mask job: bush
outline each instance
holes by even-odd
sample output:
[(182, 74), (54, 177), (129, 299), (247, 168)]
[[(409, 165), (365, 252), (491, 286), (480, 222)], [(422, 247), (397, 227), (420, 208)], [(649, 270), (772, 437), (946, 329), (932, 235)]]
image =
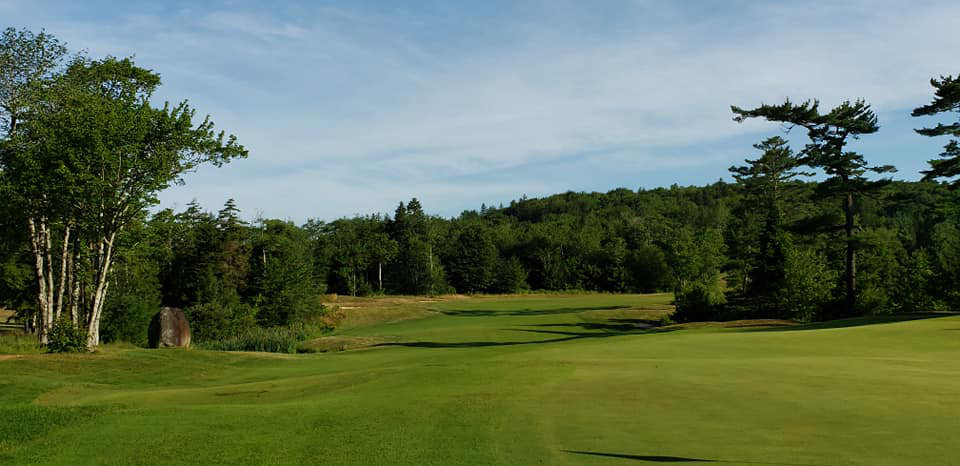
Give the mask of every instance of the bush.
[(86, 350), (87, 335), (85, 330), (74, 325), (70, 319), (64, 317), (55, 321), (49, 333), (46, 348), (48, 352), (55, 353), (81, 352)]
[(717, 283), (694, 282), (681, 290), (675, 292), (675, 300), (676, 310), (672, 317), (679, 322), (686, 322), (716, 320), (721, 312), (726, 301), (721, 284)]

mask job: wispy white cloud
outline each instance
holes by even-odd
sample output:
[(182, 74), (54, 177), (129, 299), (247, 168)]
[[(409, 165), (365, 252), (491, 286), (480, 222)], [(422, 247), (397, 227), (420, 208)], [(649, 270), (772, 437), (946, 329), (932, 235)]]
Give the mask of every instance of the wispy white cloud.
[[(208, 205), (234, 196), (251, 210), (299, 219), (388, 210), (401, 199), (419, 194), (444, 213), (453, 214), (481, 199), (492, 201), (586, 186), (599, 188), (635, 175), (638, 184), (707, 181), (723, 176), (725, 167), (751, 151), (744, 138), (777, 130), (762, 122), (731, 123), (729, 106), (815, 97), (830, 105), (843, 99), (862, 97), (873, 103), (884, 118), (928, 100), (927, 80), (934, 75), (957, 72), (954, 51), (960, 48), (960, 37), (954, 31), (960, 8), (955, 2), (864, 2), (742, 3), (705, 13), (683, 5), (665, 6), (636, 1), (603, 10), (577, 2), (551, 2), (493, 18), (469, 11), (370, 10), (344, 5), (327, 6), (289, 5), (270, 10), (234, 3), (223, 6), (126, 15), (103, 22), (55, 16), (47, 29), (97, 53), (137, 54), (139, 61), (165, 74), (164, 98), (187, 98), (251, 147), (251, 159), (214, 172), (203, 172), (163, 197), (166, 202), (185, 202), (195, 196)], [(663, 179), (658, 173), (674, 173), (684, 169), (685, 180)], [(913, 137), (883, 133), (875, 137)]]

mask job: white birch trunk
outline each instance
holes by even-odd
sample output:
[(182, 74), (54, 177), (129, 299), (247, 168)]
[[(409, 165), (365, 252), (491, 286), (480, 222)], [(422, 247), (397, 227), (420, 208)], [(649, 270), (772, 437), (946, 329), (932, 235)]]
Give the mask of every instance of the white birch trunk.
[(34, 320), (35, 322), (34, 327), (37, 332), (41, 344), (46, 344), (48, 340), (47, 332), (48, 328), (45, 324), (47, 315), (49, 311), (49, 306), (45, 269), (42, 236), (42, 230), (46, 228), (42, 224), (39, 229), (35, 218), (31, 217), (27, 220), (31, 239), (31, 248), (35, 258), (34, 265), (34, 269), (37, 280), (38, 287), (37, 296), (37, 313)]
[(67, 290), (67, 278), (69, 263), (69, 243), (71, 232), (71, 228), (67, 225), (65, 229), (60, 259), (61, 263), (60, 278), (56, 300), (56, 304), (54, 312), (54, 320), (59, 320), (63, 311), (64, 296)]
[(106, 293), (109, 286), (108, 275), (112, 259), (112, 251), (116, 233), (111, 233), (109, 237), (102, 239), (98, 248), (98, 257), (103, 258), (99, 261), (96, 277), (95, 289), (90, 312), (90, 318), (88, 328), (87, 343), (88, 349), (92, 349), (99, 344), (99, 326)]
[(52, 250), (50, 226), (46, 218), (42, 218), (42, 227), (45, 259), (46, 260), (45, 269), (46, 279), (47, 283), (46, 287), (47, 295), (46, 299), (47, 305), (47, 310), (44, 321), (45, 331), (48, 334), (53, 322), (55, 286), (54, 275), (54, 265), (51, 252)]

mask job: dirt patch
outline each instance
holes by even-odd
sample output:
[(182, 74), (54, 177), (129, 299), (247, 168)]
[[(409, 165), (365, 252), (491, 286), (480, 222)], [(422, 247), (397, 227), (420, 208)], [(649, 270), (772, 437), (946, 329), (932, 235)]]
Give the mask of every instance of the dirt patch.
[(15, 311), (0, 307), (0, 322), (6, 322), (11, 321), (14, 317), (16, 313)]
[(19, 359), (23, 357), (23, 355), (0, 355), (0, 361), (10, 360), (15, 359)]
[(324, 317), (325, 323), (337, 329), (346, 329), (401, 321), (406, 320), (423, 318), (436, 314), (427, 308), (428, 303), (422, 302), (424, 297), (405, 296), (361, 297), (337, 296), (335, 301), (328, 301), (323, 304), (329, 309)]

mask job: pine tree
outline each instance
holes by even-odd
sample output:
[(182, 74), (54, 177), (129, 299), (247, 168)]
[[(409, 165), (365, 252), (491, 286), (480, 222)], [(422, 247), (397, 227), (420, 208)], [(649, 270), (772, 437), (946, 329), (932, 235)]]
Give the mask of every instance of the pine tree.
[[(960, 124), (959, 117), (955, 122), (948, 124), (938, 123), (936, 127), (917, 129), (917, 133), (928, 137), (949, 136), (955, 138), (948, 141), (939, 159), (929, 160), (931, 168), (923, 172), (927, 181), (938, 178), (953, 178), (960, 175)], [(941, 76), (939, 80), (931, 79), (930, 83), (935, 89), (935, 98), (930, 104), (916, 108), (911, 115), (915, 117), (936, 115), (942, 113), (955, 112), (960, 118), (960, 74), (955, 77), (951, 76)], [(953, 188), (960, 187), (960, 178), (955, 178), (949, 182)]]
[(821, 184), (820, 191), (823, 196), (841, 198), (845, 221), (843, 227), (845, 234), (845, 273), (844, 278), (846, 297), (845, 303), (846, 313), (852, 316), (856, 311), (856, 243), (855, 234), (858, 228), (856, 224), (856, 200), (861, 194), (878, 189), (883, 183), (869, 181), (864, 175), (868, 172), (885, 173), (896, 171), (892, 166), (870, 166), (863, 155), (853, 151), (845, 150), (848, 142), (862, 135), (875, 133), (879, 129), (876, 116), (869, 104), (862, 100), (844, 102), (826, 113), (820, 113), (818, 100), (808, 100), (798, 105), (786, 100), (782, 105), (763, 105), (749, 111), (735, 106), (730, 107), (736, 115), (733, 121), (742, 122), (750, 118), (763, 118), (767, 120), (805, 128), (810, 141), (801, 154), (801, 163), (810, 167), (822, 169), (829, 178)]
[(757, 251), (753, 257), (747, 259), (751, 266), (748, 275), (749, 281), (745, 291), (747, 295), (758, 298), (761, 309), (774, 305), (771, 299), (776, 291), (782, 288), (785, 275), (786, 250), (789, 240), (783, 226), (784, 218), (783, 205), (787, 183), (798, 176), (811, 174), (796, 170), (800, 162), (784, 139), (775, 136), (753, 146), (762, 153), (761, 158), (746, 161), (747, 165), (729, 168), (738, 183), (743, 186), (746, 196), (745, 202), (759, 215), (762, 223), (757, 240)]

